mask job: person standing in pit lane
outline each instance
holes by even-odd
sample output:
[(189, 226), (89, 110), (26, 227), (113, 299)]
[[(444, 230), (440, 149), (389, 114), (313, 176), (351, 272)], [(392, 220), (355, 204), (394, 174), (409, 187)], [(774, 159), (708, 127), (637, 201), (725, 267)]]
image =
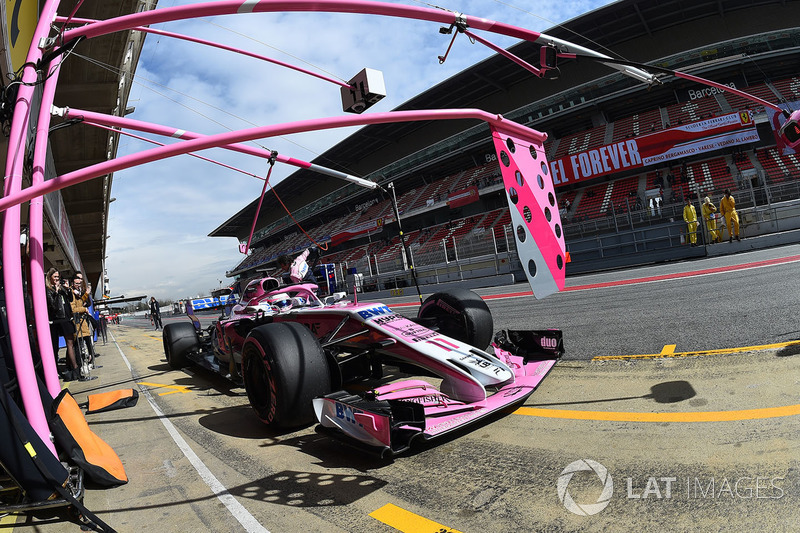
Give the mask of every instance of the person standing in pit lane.
[(314, 262), (319, 258), (319, 252), (317, 247), (311, 247), (303, 252), (294, 259), (287, 255), (281, 255), (277, 261), (280, 271), (276, 276), (280, 278), (281, 273), (287, 274), (290, 279), (291, 283), (318, 283), (306, 260), (308, 259)]
[(706, 196), (701, 207), (701, 212), (704, 219), (710, 235), (711, 243), (722, 243), (722, 236), (721, 231), (717, 228), (716, 217), (717, 207), (711, 202), (710, 197)]
[(69, 287), (62, 284), (59, 271), (51, 267), (46, 274), (46, 297), (54, 355), (58, 360), (59, 337), (64, 336), (66, 348), (66, 371), (63, 376), (64, 381), (73, 381), (80, 377), (77, 361), (74, 350), (74, 344), (76, 328), (73, 319), (70, 301), (71, 303), (72, 292)]
[(74, 320), (76, 325), (78, 344), (79, 350), (81, 345), (85, 346), (87, 359), (85, 362), (89, 365), (94, 366), (95, 360), (95, 356), (94, 347), (92, 339), (93, 331), (89, 317), (90, 296), (86, 290), (84, 283), (82, 272), (77, 272), (73, 279), (73, 298), (71, 304)]
[(729, 236), (729, 242), (732, 242), (735, 234), (736, 241), (740, 241), (739, 222), (738, 214), (735, 208), (735, 201), (730, 192), (730, 189), (725, 189), (723, 197), (720, 202), (720, 211), (725, 218)]
[(150, 304), (151, 318), (156, 330), (161, 329), (163, 330), (163, 325), (161, 319), (160, 308), (159, 304), (155, 298), (151, 296)]
[(688, 236), (692, 247), (697, 246), (697, 229), (698, 225), (696, 211), (691, 201), (691, 198), (688, 194), (685, 200), (686, 204), (683, 211), (683, 218), (687, 225)]

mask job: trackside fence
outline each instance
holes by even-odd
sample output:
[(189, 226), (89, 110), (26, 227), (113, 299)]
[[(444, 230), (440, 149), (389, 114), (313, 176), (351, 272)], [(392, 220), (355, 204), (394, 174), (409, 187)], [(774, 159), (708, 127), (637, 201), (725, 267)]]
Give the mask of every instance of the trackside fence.
[[(687, 226), (682, 220), (683, 198), (678, 202), (669, 203), (656, 210), (649, 207), (641, 209), (614, 208), (609, 216), (571, 222), (568, 215), (563, 218), (567, 247), (572, 259), (567, 266), (567, 274), (588, 272), (654, 262), (704, 256), (712, 240), (705, 221), (701, 220), (696, 233), (697, 246), (691, 246)], [(518, 280), (525, 280), (517, 254), (512, 225), (500, 227), (474, 230), (466, 234), (441, 240), (412, 243), (407, 254), (399, 247), (388, 256), (365, 253), (337, 266), (337, 280), (351, 288), (355, 278), (346, 275), (353, 267), (361, 275), (356, 278), (364, 291), (399, 289), (414, 286), (409, 266), (413, 262), (420, 285), (429, 285), (513, 273)], [(733, 193), (736, 199), (742, 238), (800, 229), (800, 180), (795, 179), (768, 185), (762, 177), (758, 186), (745, 181)], [(729, 236), (723, 219), (718, 219), (717, 224), (726, 242)], [(700, 220), (700, 203), (696, 199), (695, 206)], [(719, 207), (719, 198), (714, 195), (714, 203)]]

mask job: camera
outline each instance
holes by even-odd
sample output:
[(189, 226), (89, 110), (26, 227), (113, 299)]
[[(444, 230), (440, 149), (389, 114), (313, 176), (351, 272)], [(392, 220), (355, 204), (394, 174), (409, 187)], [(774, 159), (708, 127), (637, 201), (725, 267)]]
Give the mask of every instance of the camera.
[(365, 68), (349, 81), (350, 88), (341, 87), (341, 94), (343, 107), (343, 111), (358, 114), (363, 112), (386, 96), (386, 90), (382, 72), (371, 68)]

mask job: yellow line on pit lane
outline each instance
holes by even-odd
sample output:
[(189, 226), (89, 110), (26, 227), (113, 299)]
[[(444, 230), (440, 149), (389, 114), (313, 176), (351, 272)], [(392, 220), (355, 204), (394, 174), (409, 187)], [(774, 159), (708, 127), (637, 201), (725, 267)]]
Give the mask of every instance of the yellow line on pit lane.
[(684, 352), (674, 352), (676, 345), (665, 345), (661, 353), (655, 354), (624, 355), (608, 356), (597, 356), (591, 359), (594, 361), (620, 360), (643, 359), (662, 358), (689, 357), (722, 354), (738, 353), (752, 351), (783, 348), (793, 346), (800, 345), (800, 340), (779, 343), (760, 345), (742, 347), (708, 350)]
[(368, 515), (395, 529), (404, 533), (460, 533), (459, 531), (447, 527), (403, 509), (392, 504), (386, 504)]
[(159, 384), (144, 382), (137, 382), (137, 385), (141, 385), (149, 387), (160, 388), (175, 389), (168, 392), (159, 393), (159, 396), (167, 395), (177, 393), (182, 393), (184, 394), (190, 392), (188, 386)]
[(624, 412), (584, 411), (547, 409), (523, 407), (516, 410), (513, 414), (538, 417), (581, 420), (629, 422), (716, 422), (750, 420), (791, 416), (800, 414), (800, 404), (786, 406), (733, 411), (690, 412), (672, 413)]

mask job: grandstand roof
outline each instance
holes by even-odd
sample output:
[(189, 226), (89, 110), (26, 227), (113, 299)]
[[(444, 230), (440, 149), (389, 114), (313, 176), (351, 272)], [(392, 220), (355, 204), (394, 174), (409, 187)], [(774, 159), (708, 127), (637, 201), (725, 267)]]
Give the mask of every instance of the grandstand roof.
[[(622, 0), (578, 17), (544, 32), (611, 55), (619, 55), (633, 61), (648, 62), (684, 51), (749, 35), (800, 26), (800, 0), (675, 0), (659, 2), (643, 2), (636, 0)], [(504, 57), (495, 55), (450, 78), (399, 106), (398, 110), (450, 107), (478, 107), (492, 112), (505, 113), (612, 73), (608, 67), (596, 64), (565, 64), (557, 81), (540, 80)], [(437, 123), (374, 124), (362, 128), (315, 159), (315, 163), (363, 176), (382, 168), (396, 160), (456, 134), (464, 128), (463, 123)], [(341, 187), (342, 182), (300, 170), (276, 186), (276, 190), (290, 209), (295, 210)], [(533, 127), (555, 135), (591, 128), (592, 102), (586, 106), (576, 107), (574, 112), (557, 114), (558, 120), (533, 120)], [(632, 106), (641, 105), (651, 108), (661, 100), (674, 104), (674, 85), (651, 90), (646, 99), (618, 98), (604, 102), (603, 112), (611, 116), (617, 113), (634, 113)], [(209, 236), (233, 236), (244, 239), (251, 227), (257, 204), (256, 199), (211, 232)], [(272, 196), (266, 196), (257, 227), (264, 227), (283, 217), (283, 211)], [(531, 63), (538, 63), (538, 46), (523, 41), (511, 48), (512, 52)], [(745, 58), (716, 66), (741, 74), (742, 69), (757, 71), (765, 68)], [(632, 80), (624, 79), (619, 82), (620, 89), (643, 93), (648, 88)], [(770, 69), (796, 69), (796, 61), (781, 62), (781, 57), (774, 57)], [(455, 170), (447, 161), (437, 161), (437, 170), (445, 174)]]

